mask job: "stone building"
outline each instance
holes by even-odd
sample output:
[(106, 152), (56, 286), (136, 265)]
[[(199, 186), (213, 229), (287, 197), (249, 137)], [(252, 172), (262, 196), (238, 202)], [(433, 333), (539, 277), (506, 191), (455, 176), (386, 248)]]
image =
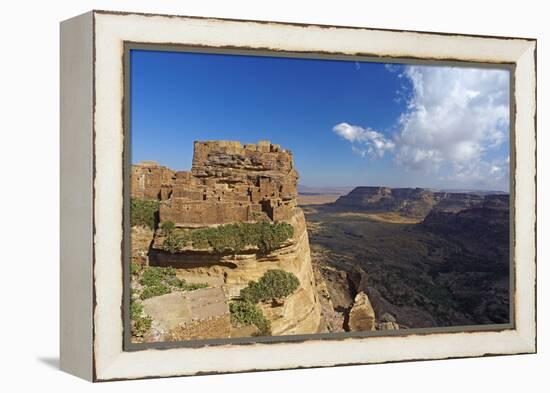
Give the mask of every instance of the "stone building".
[(296, 206), (298, 175), (294, 167), (292, 153), (268, 141), (261, 141), (257, 144), (247, 144), (231, 141), (196, 141), (194, 145), (194, 153), (191, 171), (180, 171), (176, 172), (152, 162), (141, 163), (133, 166), (131, 183), (132, 197), (162, 200), (158, 214), (160, 221), (172, 221), (178, 226), (196, 226), (255, 220), (266, 217), (274, 221), (284, 221), (290, 219)]
[(165, 199), (169, 196), (165, 192), (170, 189), (176, 172), (153, 161), (143, 161), (138, 164), (131, 166), (131, 196), (134, 198), (155, 200), (160, 199)]

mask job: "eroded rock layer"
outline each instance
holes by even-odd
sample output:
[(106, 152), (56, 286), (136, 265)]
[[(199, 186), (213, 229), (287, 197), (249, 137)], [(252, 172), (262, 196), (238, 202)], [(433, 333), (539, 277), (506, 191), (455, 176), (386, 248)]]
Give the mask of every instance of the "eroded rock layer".
[[(177, 269), (177, 276), (189, 283), (206, 283), (209, 287), (220, 289), (227, 304), (237, 297), (250, 281), (258, 281), (268, 270), (279, 269), (293, 273), (298, 279), (300, 284), (294, 292), (285, 298), (258, 304), (262, 311), (271, 324), (271, 333), (275, 335), (316, 333), (320, 330), (321, 318), (320, 307), (311, 261), (307, 229), (303, 212), (297, 205), (297, 194), (296, 187), (298, 175), (295, 169), (291, 152), (267, 141), (242, 146), (239, 142), (222, 141), (195, 142), (192, 170), (175, 172), (150, 162), (134, 165), (132, 169), (132, 197), (159, 200), (159, 223), (171, 221), (179, 228), (198, 228), (236, 222), (249, 222), (260, 221), (285, 222), (293, 226), (293, 236), (276, 249), (264, 254), (252, 249), (247, 249), (239, 253), (217, 253), (212, 250), (188, 248), (169, 253), (163, 249), (164, 235), (161, 229), (156, 230), (148, 255), (148, 263), (157, 266), (170, 266)], [(200, 318), (191, 318), (197, 324), (186, 323), (184, 330), (177, 328), (172, 329), (177, 338), (198, 337), (194, 329), (201, 330)], [(214, 332), (228, 329), (225, 317), (207, 315)], [(230, 336), (246, 335), (245, 329), (231, 329)], [(154, 304), (161, 300), (148, 302)], [(196, 312), (199, 316), (206, 313)], [(248, 334), (255, 334), (252, 329)], [(164, 321), (165, 326), (171, 322)]]

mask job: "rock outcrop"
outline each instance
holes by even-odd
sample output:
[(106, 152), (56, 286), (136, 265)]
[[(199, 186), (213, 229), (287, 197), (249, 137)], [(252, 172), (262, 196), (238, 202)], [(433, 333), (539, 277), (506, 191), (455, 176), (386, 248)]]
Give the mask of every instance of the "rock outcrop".
[(376, 329), (376, 322), (375, 313), (367, 295), (363, 292), (359, 292), (356, 296), (352, 307), (349, 313), (348, 322), (349, 331), (371, 331)]
[(173, 340), (226, 338), (230, 337), (230, 317), (228, 307), (224, 293), (218, 288), (206, 288), (188, 292), (175, 292), (145, 300), (143, 304), (145, 312), (152, 317), (160, 334), (167, 335)]
[[(247, 248), (238, 253), (217, 253), (212, 250), (187, 248), (173, 252), (164, 251), (164, 235), (162, 229), (157, 229), (148, 256), (149, 264), (157, 266), (170, 266), (177, 269), (177, 276), (188, 282), (200, 282), (207, 283), (223, 292), (226, 304), (239, 297), (240, 291), (252, 281), (256, 281), (270, 269), (279, 269), (293, 273), (301, 284), (292, 294), (278, 301), (259, 305), (271, 325), (271, 333), (275, 335), (316, 333), (320, 330), (320, 306), (311, 263), (308, 235), (304, 215), (296, 203), (297, 195), (296, 187), (298, 175), (295, 169), (291, 152), (266, 141), (262, 141), (255, 145), (229, 141), (210, 141), (194, 143), (193, 165), (191, 171), (171, 171), (159, 166), (155, 167), (150, 163), (135, 165), (132, 170), (132, 188), (132, 196), (138, 198), (156, 195), (159, 202), (159, 223), (172, 221), (178, 229), (194, 229), (230, 223), (264, 221), (289, 223), (293, 228), (293, 236), (278, 248), (266, 254), (252, 248)], [(202, 325), (198, 324), (194, 327), (188, 323), (174, 337), (193, 337), (193, 329), (200, 330)], [(254, 334), (254, 329), (232, 329), (230, 335)], [(217, 324), (212, 331), (219, 331), (224, 326)], [(207, 321), (210, 317), (199, 319)]]

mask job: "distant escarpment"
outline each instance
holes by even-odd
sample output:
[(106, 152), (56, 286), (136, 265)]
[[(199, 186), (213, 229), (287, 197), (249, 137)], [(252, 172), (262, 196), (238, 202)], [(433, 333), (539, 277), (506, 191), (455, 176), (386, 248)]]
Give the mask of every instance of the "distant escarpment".
[[(340, 197), (333, 203), (334, 207), (349, 210), (356, 210), (376, 212), (396, 212), (406, 216), (418, 218), (423, 218), (429, 214), (433, 209), (445, 211), (458, 211), (469, 208), (480, 207), (485, 203), (485, 197), (484, 193), (469, 192), (465, 193), (437, 191), (432, 189), (418, 188), (361, 187), (357, 187), (348, 194)], [(503, 194), (498, 196), (504, 198), (508, 196)]]
[[(174, 171), (151, 162), (132, 165), (131, 189), (133, 198), (145, 201), (140, 204), (156, 203), (148, 246), (145, 251), (144, 230), (137, 226), (132, 228), (132, 241), (139, 239), (142, 249), (132, 247), (134, 261), (142, 261), (146, 268), (175, 269), (170, 283), (176, 282), (184, 291), (178, 294), (157, 291), (153, 297), (143, 300), (144, 312), (152, 317), (152, 326), (145, 341), (155, 341), (200, 338), (220, 338), (270, 334), (277, 335), (317, 333), (321, 328), (320, 306), (311, 262), (307, 229), (303, 212), (296, 204), (298, 175), (295, 169), (291, 152), (267, 141), (244, 145), (231, 141), (195, 142), (192, 171)], [(137, 289), (143, 279), (135, 279)]]
[(442, 233), (452, 235), (468, 236), (472, 240), (476, 240), (481, 242), (508, 241), (509, 227), (509, 195), (489, 195), (482, 198), (481, 202), (474, 207), (465, 208), (456, 211), (443, 209), (439, 208), (439, 205), (426, 216), (422, 223), (425, 228)]

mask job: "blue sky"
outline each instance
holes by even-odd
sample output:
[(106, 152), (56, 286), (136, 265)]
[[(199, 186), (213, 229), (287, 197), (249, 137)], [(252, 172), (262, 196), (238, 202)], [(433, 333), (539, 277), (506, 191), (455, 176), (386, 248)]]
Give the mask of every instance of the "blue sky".
[(360, 185), (415, 186), (441, 188), (474, 188), (507, 189), (508, 125), (508, 73), (500, 70), (459, 69), (447, 67), (403, 66), (364, 62), (132, 50), (131, 55), (131, 95), (132, 161), (153, 160), (174, 169), (187, 170), (191, 167), (193, 141), (222, 139), (253, 143), (265, 138), (293, 151), (301, 184), (311, 186), (355, 186)]

